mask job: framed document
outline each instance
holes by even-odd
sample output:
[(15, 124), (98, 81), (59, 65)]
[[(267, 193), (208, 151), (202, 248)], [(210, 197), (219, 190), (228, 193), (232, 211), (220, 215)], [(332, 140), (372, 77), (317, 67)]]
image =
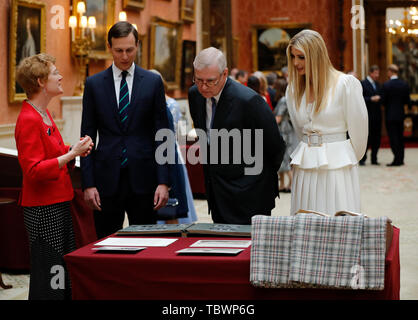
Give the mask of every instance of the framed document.
[(218, 248), (187, 248), (180, 250), (176, 251), (177, 254), (184, 255), (236, 255), (243, 251), (244, 249), (219, 248)]
[(222, 248), (246, 248), (250, 246), (251, 244), (251, 240), (199, 240), (189, 246), (192, 247), (203, 247)]

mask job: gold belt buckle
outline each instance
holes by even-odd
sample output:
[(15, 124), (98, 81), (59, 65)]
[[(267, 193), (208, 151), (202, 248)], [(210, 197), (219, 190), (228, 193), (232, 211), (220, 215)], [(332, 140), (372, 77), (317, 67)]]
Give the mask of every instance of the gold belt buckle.
[(308, 145), (309, 147), (313, 146), (314, 147), (318, 147), (322, 146), (322, 136), (320, 133), (316, 132), (312, 132), (307, 134), (308, 138)]

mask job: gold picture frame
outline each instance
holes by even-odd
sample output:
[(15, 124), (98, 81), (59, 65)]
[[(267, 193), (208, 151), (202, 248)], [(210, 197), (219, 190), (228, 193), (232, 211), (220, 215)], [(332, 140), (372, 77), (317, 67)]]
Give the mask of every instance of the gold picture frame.
[(137, 55), (135, 59), (135, 64), (145, 69), (149, 68), (148, 67), (148, 54), (147, 56), (148, 50), (148, 38), (146, 34), (139, 34), (138, 45), (138, 50)]
[(253, 65), (254, 71), (258, 70), (264, 72), (279, 71), (283, 66), (287, 65), (286, 50), (289, 40), (297, 33), (304, 29), (312, 27), (310, 23), (289, 23), (285, 24), (276, 24), (254, 25), (252, 27), (252, 47)]
[(162, 75), (167, 83), (169, 90), (179, 89), (180, 85), (182, 53), (182, 34), (183, 24), (180, 22), (173, 22), (157, 17), (152, 17), (150, 37), (150, 48), (149, 67), (152, 69), (157, 69)]
[(181, 20), (185, 22), (193, 23), (195, 19), (194, 17), (195, 15), (196, 0), (181, 0), (181, 6), (180, 10), (181, 14)]
[(181, 89), (187, 92), (187, 91), (193, 84), (193, 62), (196, 55), (196, 41), (187, 40), (183, 40), (182, 49), (182, 60), (181, 83)]
[[(115, 22), (114, 18), (115, 10), (115, 0), (84, 0), (86, 5), (86, 10), (85, 14), (87, 17), (91, 16), (95, 16), (96, 20), (95, 38), (95, 42), (93, 46), (88, 55), (89, 59), (101, 60), (112, 59), (111, 53), (109, 51), (107, 47), (107, 35), (108, 31)], [(72, 15), (76, 15), (77, 4), (80, 0), (72, 0)]]
[(123, 0), (122, 7), (123, 5), (123, 9), (134, 9), (140, 10), (144, 9), (145, 5), (145, 0)]
[(16, 67), (23, 58), (45, 51), (46, 45), (46, 11), (44, 2), (33, 0), (13, 0), (11, 4), (10, 32), (9, 43), (9, 88), (8, 97), (10, 103), (14, 103), (21, 102), (26, 99), (26, 95), (21, 87), (16, 83)]

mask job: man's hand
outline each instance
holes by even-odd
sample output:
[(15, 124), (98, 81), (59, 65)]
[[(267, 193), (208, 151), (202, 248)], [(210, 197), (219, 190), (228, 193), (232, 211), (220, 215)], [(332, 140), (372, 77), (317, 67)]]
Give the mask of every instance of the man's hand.
[(94, 210), (101, 211), (101, 205), (99, 193), (95, 187), (91, 187), (84, 190), (84, 199), (89, 207)]
[(158, 210), (166, 205), (167, 202), (169, 198), (169, 193), (167, 185), (161, 184), (157, 186), (157, 188), (154, 195), (154, 210)]
[(381, 97), (379, 95), (375, 95), (371, 97), (371, 100), (374, 102), (378, 102), (379, 101)]

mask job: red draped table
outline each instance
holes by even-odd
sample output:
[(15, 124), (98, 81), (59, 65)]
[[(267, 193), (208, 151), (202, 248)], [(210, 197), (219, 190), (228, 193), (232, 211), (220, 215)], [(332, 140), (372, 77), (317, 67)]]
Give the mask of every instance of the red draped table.
[(176, 251), (188, 247), (196, 241), (203, 238), (181, 238), (167, 247), (149, 247), (142, 251), (135, 254), (106, 254), (92, 252), (93, 243), (79, 249), (65, 256), (65, 259), (72, 283), (73, 299), (81, 300), (88, 299), (99, 299), (184, 300), (233, 300), (286, 299), (399, 299), (400, 283), (399, 246), (399, 229), (394, 228), (392, 244), (387, 254), (385, 268), (385, 289), (381, 291), (350, 290), (308, 289), (266, 289), (253, 287), (249, 282), (250, 264), (250, 248), (246, 249), (237, 256), (182, 256), (176, 255)]

